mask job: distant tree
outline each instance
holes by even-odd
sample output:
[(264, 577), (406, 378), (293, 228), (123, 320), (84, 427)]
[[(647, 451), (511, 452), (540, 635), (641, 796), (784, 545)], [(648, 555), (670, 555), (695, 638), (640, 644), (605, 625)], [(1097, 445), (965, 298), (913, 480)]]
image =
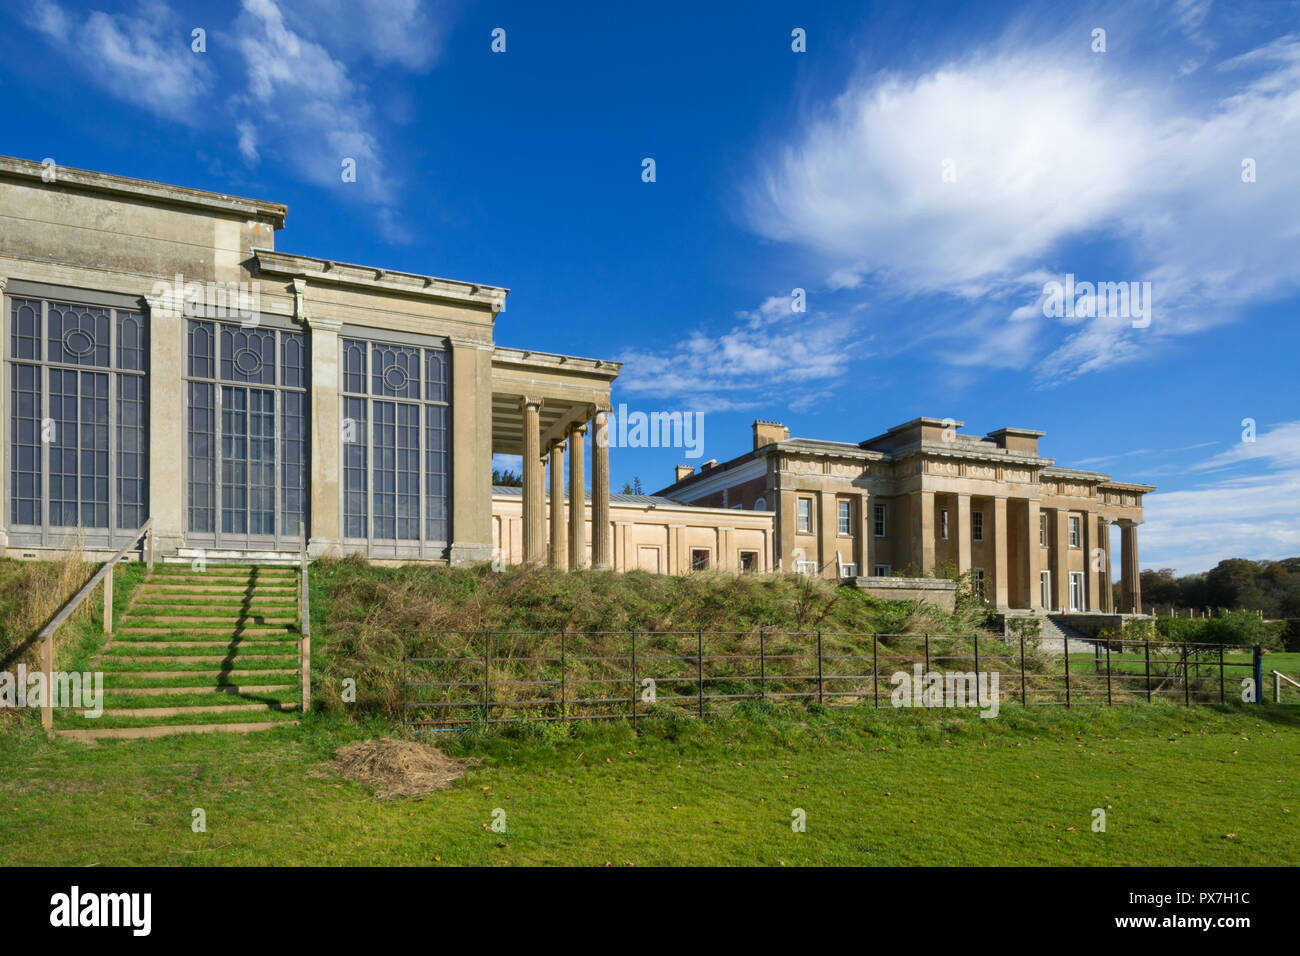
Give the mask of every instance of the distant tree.
[(509, 470), (499, 470), (495, 468), (492, 471), (492, 481), (493, 485), (507, 486), (512, 487), (522, 487), (523, 482), (521, 476)]
[(625, 483), (621, 493), (626, 494), (631, 494), (640, 495), (644, 494), (641, 483), (638, 476), (634, 476), (632, 483)]
[(1225, 559), (1208, 572), (1175, 578), (1170, 569), (1146, 570), (1140, 574), (1144, 604), (1185, 608), (1261, 611), (1266, 618), (1300, 618), (1300, 556), (1273, 561), (1235, 558)]

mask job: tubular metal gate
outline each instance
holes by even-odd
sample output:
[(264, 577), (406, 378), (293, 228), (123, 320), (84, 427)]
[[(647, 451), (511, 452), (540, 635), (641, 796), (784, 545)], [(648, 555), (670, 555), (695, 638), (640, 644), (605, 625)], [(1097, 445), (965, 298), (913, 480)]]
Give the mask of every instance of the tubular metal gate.
[(903, 675), (913, 682), (929, 675), (987, 675), (987, 681), (974, 680), (975, 707), (1013, 700), (1027, 706), (1070, 706), (1077, 703), (1110, 704), (1168, 699), (1188, 704), (1241, 700), (1245, 677), (1254, 680), (1255, 700), (1260, 700), (1261, 650), (1256, 646), (1134, 641), (1066, 641), (1064, 654), (1048, 656), (1020, 639), (1004, 641), (989, 636), (937, 634), (914, 635), (771, 631), (753, 632), (588, 632), (442, 631), (403, 637), (403, 721), (417, 730), (528, 720), (639, 719), (653, 708), (669, 708), (702, 717), (712, 708), (742, 700), (795, 698), (836, 706), (863, 704), (888, 707)]

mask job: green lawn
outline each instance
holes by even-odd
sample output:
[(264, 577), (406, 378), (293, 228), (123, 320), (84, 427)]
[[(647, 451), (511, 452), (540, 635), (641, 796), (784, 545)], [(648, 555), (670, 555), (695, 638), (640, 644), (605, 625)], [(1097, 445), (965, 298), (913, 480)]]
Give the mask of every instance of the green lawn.
[[(1008, 704), (997, 719), (982, 720), (972, 712), (750, 707), (731, 718), (642, 720), (639, 737), (625, 724), (531, 725), (523, 738), (503, 734), (438, 737), (450, 752), (485, 760), (452, 789), (420, 798), (378, 802), (365, 787), (336, 778), (327, 763), (335, 747), (368, 731), (342, 720), (311, 717), (302, 725), (242, 736), (194, 736), (88, 745), (46, 739), (12, 720), (0, 734), (0, 845), (9, 864), (113, 865), (354, 864), (755, 864), (1300, 865), (1300, 707), (1188, 708), (1158, 704), (1124, 707), (1023, 710)], [(192, 809), (206, 811), (207, 833), (191, 832)], [(1091, 831), (1094, 807), (1107, 810), (1106, 833)], [(806, 811), (807, 832), (791, 832), (791, 812)], [(488, 828), (497, 807), (506, 811), (506, 833)], [(369, 735), (392, 732), (376, 722)]]

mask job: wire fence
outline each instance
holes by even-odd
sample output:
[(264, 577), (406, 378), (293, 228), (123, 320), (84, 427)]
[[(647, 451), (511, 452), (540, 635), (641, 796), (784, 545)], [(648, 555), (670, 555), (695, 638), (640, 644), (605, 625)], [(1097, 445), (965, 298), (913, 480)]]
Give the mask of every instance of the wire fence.
[(761, 630), (754, 632), (600, 632), (440, 631), (403, 638), (403, 720), (417, 731), (524, 720), (557, 721), (639, 718), (668, 709), (701, 717), (745, 701), (795, 699), (832, 706), (994, 706), (1013, 700), (1025, 706), (1108, 705), (1166, 699), (1189, 705), (1260, 699), (1261, 655), (1260, 647), (1151, 641), (1066, 641), (1063, 653), (1047, 653), (1025, 637), (1006, 640), (979, 634), (858, 634)]

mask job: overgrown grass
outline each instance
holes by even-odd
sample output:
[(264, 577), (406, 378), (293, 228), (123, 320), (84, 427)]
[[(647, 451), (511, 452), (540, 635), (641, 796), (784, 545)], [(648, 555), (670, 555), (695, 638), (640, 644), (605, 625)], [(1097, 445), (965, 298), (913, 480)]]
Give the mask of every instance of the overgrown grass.
[[(815, 655), (815, 633), (822, 633), (826, 654), (870, 652), (869, 634), (969, 634), (986, 623), (986, 611), (970, 602), (961, 602), (955, 614), (916, 601), (884, 602), (825, 580), (789, 575), (736, 575), (713, 573), (673, 576), (634, 572), (570, 572), (517, 568), (495, 573), (486, 567), (461, 568), (421, 565), (380, 568), (354, 556), (338, 561), (318, 561), (311, 570), (316, 705), (339, 713), (348, 710), (396, 717), (401, 712), (403, 642), (419, 657), (466, 658), (466, 665), (439, 664), (430, 668), (429, 680), (482, 680), (471, 674), (483, 653), (483, 632), (490, 631), (497, 642), (492, 653), (497, 679), (557, 680), (561, 630), (566, 631), (573, 678), (614, 679), (627, 667), (579, 658), (628, 654), (625, 633), (656, 633), (642, 644), (642, 652), (666, 657), (696, 653), (696, 631), (708, 635), (708, 654), (750, 654), (757, 660), (760, 628), (772, 636), (767, 654)], [(546, 665), (498, 666), (497, 657), (549, 659)], [(355, 708), (342, 699), (343, 680), (356, 681)], [(731, 669), (742, 675), (744, 662), (734, 662)], [(801, 665), (816, 671), (815, 657)]]

